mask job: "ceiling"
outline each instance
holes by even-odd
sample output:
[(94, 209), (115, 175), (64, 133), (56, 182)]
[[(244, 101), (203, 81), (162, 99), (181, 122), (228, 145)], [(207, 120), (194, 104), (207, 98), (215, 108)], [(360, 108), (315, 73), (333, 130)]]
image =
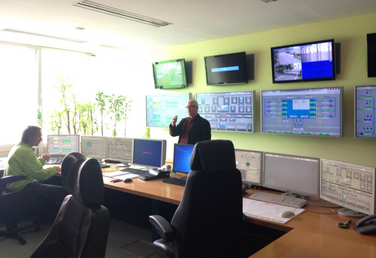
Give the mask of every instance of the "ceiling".
[[(138, 14), (166, 21), (173, 24), (163, 27), (155, 27), (105, 14), (77, 7), (71, 5), (79, 0), (0, 0), (0, 41), (6, 41), (94, 52), (101, 48), (151, 49), (163, 46), (179, 45), (264, 31), (327, 20), (372, 13), (376, 13), (376, 0), (281, 0), (265, 3), (266, 0), (105, 0), (91, 0), (97, 3)], [(38, 34), (38, 36), (6, 31), (4, 30), (14, 30)], [(80, 30), (76, 27), (85, 28)], [(75, 41), (84, 41), (80, 43)]]

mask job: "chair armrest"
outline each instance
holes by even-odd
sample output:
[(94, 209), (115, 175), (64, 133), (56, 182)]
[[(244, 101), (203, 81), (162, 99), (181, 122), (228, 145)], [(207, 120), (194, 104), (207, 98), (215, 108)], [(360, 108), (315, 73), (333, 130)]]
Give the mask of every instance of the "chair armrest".
[(172, 242), (174, 237), (174, 232), (170, 224), (166, 219), (159, 215), (153, 215), (149, 216), (149, 221), (156, 229), (158, 233), (165, 242)]
[(25, 175), (12, 175), (8, 176), (5, 176), (1, 178), (0, 179), (0, 183), (2, 184), (6, 184), (14, 182), (21, 180), (23, 180), (27, 178)]

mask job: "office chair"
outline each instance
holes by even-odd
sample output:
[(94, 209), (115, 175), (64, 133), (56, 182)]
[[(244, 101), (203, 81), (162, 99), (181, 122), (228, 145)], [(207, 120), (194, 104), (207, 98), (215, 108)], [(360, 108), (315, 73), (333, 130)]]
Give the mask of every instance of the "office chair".
[[(7, 238), (13, 238), (19, 241), (20, 244), (22, 245), (26, 244), (26, 240), (18, 234), (26, 230), (32, 229), (37, 233), (40, 229), (40, 225), (34, 224), (35, 214), (40, 204), (39, 200), (37, 197), (16, 192), (7, 192), (5, 191), (7, 183), (10, 183), (25, 179), (27, 177), (23, 175), (14, 175), (2, 177), (3, 173), (1, 173), (0, 178), (0, 214), (4, 217), (4, 222), (5, 230), (0, 230), (0, 236)], [(18, 220), (26, 220), (29, 219), (33, 220), (33, 224), (21, 227), (18, 227)]]
[(159, 257), (168, 258), (176, 257), (180, 258), (197, 257), (213, 258), (226, 257), (244, 257), (241, 246), (243, 217), (242, 208), (242, 183), (240, 171), (236, 169), (234, 147), (231, 141), (223, 140), (201, 141), (194, 146), (190, 161), (191, 171), (188, 175), (182, 200), (177, 209), (170, 223), (158, 215), (149, 216), (149, 220), (162, 238), (152, 242)]
[(105, 257), (106, 248), (110, 221), (110, 217), (108, 209), (102, 205), (104, 198), (104, 188), (101, 167), (96, 159), (86, 159), (81, 153), (73, 152), (66, 155), (63, 160), (61, 167), (61, 173), (63, 185), (70, 194), (64, 199), (56, 218), (49, 232), (31, 256), (31, 258), (52, 257), (56, 258), (97, 257)]

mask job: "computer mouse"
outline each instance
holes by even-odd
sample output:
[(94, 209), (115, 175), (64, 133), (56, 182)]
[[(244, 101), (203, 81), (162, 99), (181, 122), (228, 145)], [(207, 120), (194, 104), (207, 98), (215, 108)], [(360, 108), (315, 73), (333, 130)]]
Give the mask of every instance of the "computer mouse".
[(295, 216), (295, 213), (292, 211), (285, 211), (281, 212), (279, 216), (282, 218), (291, 218)]
[(133, 180), (130, 178), (126, 178), (125, 180), (124, 178), (124, 183), (132, 182)]

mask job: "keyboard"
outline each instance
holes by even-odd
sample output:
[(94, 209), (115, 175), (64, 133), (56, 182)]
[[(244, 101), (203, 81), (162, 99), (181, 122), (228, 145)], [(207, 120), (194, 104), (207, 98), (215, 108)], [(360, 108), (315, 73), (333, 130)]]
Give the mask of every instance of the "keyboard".
[(46, 164), (61, 164), (63, 157), (55, 158), (51, 157), (47, 162), (46, 160)]
[(149, 174), (149, 170), (142, 169), (130, 168), (126, 168), (121, 170), (121, 171), (127, 172), (139, 175), (144, 175)]
[(187, 177), (177, 178), (173, 177), (169, 177), (165, 179), (161, 182), (172, 184), (183, 186), (185, 186), (186, 181)]
[(308, 201), (304, 199), (287, 196), (272, 194), (258, 191), (250, 196), (248, 197), (251, 199), (265, 202), (277, 204), (291, 207), (296, 208), (300, 208), (304, 206), (307, 202)]

